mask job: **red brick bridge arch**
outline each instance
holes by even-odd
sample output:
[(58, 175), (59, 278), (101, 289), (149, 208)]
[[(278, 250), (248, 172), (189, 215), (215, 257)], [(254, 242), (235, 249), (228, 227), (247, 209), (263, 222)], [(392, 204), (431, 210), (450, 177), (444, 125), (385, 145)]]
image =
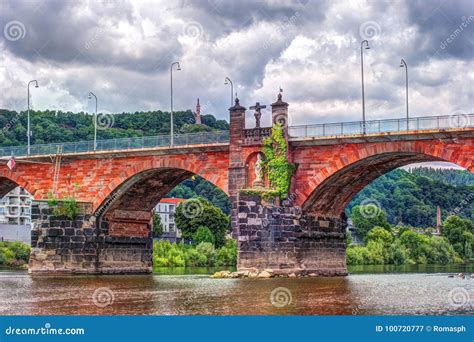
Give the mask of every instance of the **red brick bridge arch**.
[(456, 164), (473, 172), (474, 168), (473, 150), (474, 144), (474, 139), (448, 140), (398, 141), (335, 145), (296, 148), (294, 152), (294, 159), (299, 165), (295, 180), (296, 201), (304, 211), (327, 216), (337, 217), (343, 214), (345, 208), (357, 193), (377, 178), (394, 169), (413, 163), (435, 161), (444, 161)]
[(140, 161), (136, 162), (132, 167), (128, 167), (117, 174), (104, 185), (93, 202), (93, 211), (102, 215), (111, 209), (120, 206), (125, 208), (128, 206), (134, 207), (134, 204), (138, 204), (142, 209), (151, 211), (161, 198), (165, 195), (181, 182), (195, 175), (199, 175), (228, 194), (228, 185), (227, 160), (205, 161), (197, 162), (192, 155), (187, 157), (181, 157), (175, 158), (171, 157)]
[(16, 173), (9, 170), (3, 167), (0, 171), (0, 197), (2, 197), (12, 190), (16, 187), (19, 186), (23, 188), (33, 195), (36, 193), (37, 189), (35, 185)]
[(222, 190), (227, 194), (227, 159), (218, 158), (213, 161), (212, 154), (203, 160), (198, 160), (203, 157), (190, 155), (171, 156), (149, 160), (137, 161), (130, 167), (123, 170), (110, 179), (102, 188), (92, 206), (95, 215), (100, 221), (105, 220), (107, 224), (107, 236), (121, 236), (146, 237), (150, 235), (151, 229), (150, 225), (153, 209), (164, 196), (183, 181), (195, 175), (199, 175)]

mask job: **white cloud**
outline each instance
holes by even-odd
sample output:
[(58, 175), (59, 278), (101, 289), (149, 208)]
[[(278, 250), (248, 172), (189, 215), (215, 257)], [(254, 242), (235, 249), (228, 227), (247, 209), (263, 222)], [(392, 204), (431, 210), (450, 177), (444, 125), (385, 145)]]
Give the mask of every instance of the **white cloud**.
[[(28, 29), (26, 39), (13, 42), (1, 37), (0, 72), (0, 107), (22, 110), (26, 107), (26, 82), (37, 77), (42, 88), (35, 90), (33, 100), (35, 108), (73, 111), (92, 110), (86, 96), (91, 89), (99, 96), (101, 110), (115, 112), (160, 109), (169, 110), (169, 66), (171, 62), (180, 60), (182, 71), (175, 73), (175, 109), (193, 109), (197, 96), (207, 105), (207, 110), (220, 118), (228, 118), (229, 88), (223, 84), (226, 75), (232, 79), (243, 105), (249, 106), (257, 101), (268, 104), (274, 101), (280, 86), (284, 89), (284, 99), (288, 101), (293, 124), (357, 120), (361, 118), (360, 55), (361, 27), (369, 23), (378, 30), (370, 43), (372, 49), (365, 51), (366, 105), (368, 119), (403, 117), (405, 113), (404, 71), (398, 65), (401, 57), (405, 58), (409, 66), (411, 116), (450, 114), (457, 111), (473, 112), (474, 59), (469, 38), (470, 27), (443, 50), (439, 49), (440, 42), (455, 29), (461, 15), (467, 15), (465, 5), (454, 8), (441, 4), (435, 12), (427, 2), (424, 7), (410, 2), (299, 2), (274, 1), (233, 3), (211, 0), (199, 4), (187, 3), (114, 1), (74, 3), (64, 2), (46, 2), (35, 11), (24, 1), (9, 1), (0, 15), (0, 26), (13, 19), (22, 21)], [(265, 114), (261, 122), (269, 124), (269, 115)]]

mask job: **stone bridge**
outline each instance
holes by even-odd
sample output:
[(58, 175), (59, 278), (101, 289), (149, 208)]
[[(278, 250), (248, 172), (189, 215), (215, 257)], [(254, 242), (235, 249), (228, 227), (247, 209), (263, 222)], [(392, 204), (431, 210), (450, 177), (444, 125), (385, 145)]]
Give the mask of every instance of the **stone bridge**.
[[(288, 127), (288, 105), (280, 96), (272, 106), (272, 122), (283, 124), (288, 146), (288, 159), (298, 166), (292, 179), (289, 199), (280, 203), (267, 203), (244, 189), (252, 188), (255, 180), (254, 168), (258, 154), (262, 152), (262, 140), (272, 132), (270, 127), (245, 128), (245, 109), (237, 101), (230, 109), (230, 131), (225, 135), (229, 139), (186, 139), (187, 143), (176, 146), (141, 146), (122, 149), (105, 149), (64, 152), (61, 156), (50, 153), (38, 153), (27, 156), (16, 155), (16, 166), (11, 170), (5, 165), (0, 165), (0, 197), (19, 184), (34, 196), (32, 240), (32, 251), (29, 266), (30, 273), (148, 273), (152, 271), (151, 211), (162, 197), (182, 181), (198, 174), (230, 195), (232, 206), (232, 233), (238, 240), (238, 269), (271, 268), (277, 273), (314, 273), (322, 275), (346, 275), (344, 209), (356, 193), (378, 177), (393, 169), (415, 162), (448, 161), (474, 172), (474, 116), (420, 118), (405, 121), (390, 120), (367, 122), (366, 133), (362, 134), (358, 123)], [(53, 191), (58, 198), (73, 196), (80, 202), (81, 213), (74, 220), (53, 216), (46, 200)], [(13, 148), (0, 151), (4, 156), (14, 152)]]

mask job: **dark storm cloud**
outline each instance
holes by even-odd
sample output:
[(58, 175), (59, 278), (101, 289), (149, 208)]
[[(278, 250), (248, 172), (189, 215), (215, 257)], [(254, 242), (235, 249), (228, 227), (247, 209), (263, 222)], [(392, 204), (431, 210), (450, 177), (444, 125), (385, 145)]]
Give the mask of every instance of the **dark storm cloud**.
[(426, 55), (438, 58), (457, 58), (471, 61), (474, 57), (474, 1), (470, 0), (449, 1), (443, 0), (423, 1), (417, 0), (407, 2), (409, 17), (411, 22), (419, 27), (421, 35), (417, 38), (417, 45), (423, 48)]
[[(358, 119), (360, 110), (360, 41), (365, 38), (360, 27), (374, 28), (369, 39), (372, 48), (365, 53), (367, 109), (372, 118), (400, 116), (404, 105), (404, 72), (398, 66), (401, 57), (405, 58), (410, 68), (410, 85), (413, 92), (411, 107), (414, 113), (446, 114), (458, 109), (468, 110), (473, 106), (468, 100), (473, 88), (465, 87), (473, 77), (467, 72), (472, 65), (474, 17), (461, 32), (453, 33), (473, 14), (473, 1), (348, 1), (284, 0), (253, 1), (249, 0), (157, 1), (100, 0), (96, 1), (25, 1), (3, 0), (0, 6), (0, 29), (13, 20), (25, 25), (26, 35), (20, 40), (6, 39), (5, 34), (0, 34), (0, 78), (7, 89), (0, 96), (0, 105), (18, 107), (16, 103), (24, 103), (24, 85), (30, 77), (39, 77), (43, 87), (34, 95), (40, 106), (61, 105), (63, 110), (90, 109), (85, 96), (90, 89), (100, 94), (102, 109), (114, 112), (169, 108), (169, 67), (171, 62), (179, 60), (183, 69), (175, 77), (175, 101), (177, 108), (193, 108), (197, 97), (221, 118), (227, 118), (229, 88), (223, 85), (224, 76), (231, 76), (244, 106), (256, 101), (267, 103), (273, 100), (279, 87), (283, 87), (297, 123), (324, 118)], [(455, 33), (456, 38), (447, 41)]]
[(65, 63), (76, 63), (120, 66), (127, 69), (148, 72), (160, 69), (167, 68), (169, 63), (173, 58), (181, 53), (181, 47), (174, 33), (166, 26), (161, 27), (160, 31), (151, 36), (145, 37), (143, 33), (125, 46), (121, 40), (126, 32), (118, 32), (119, 25), (124, 22), (134, 26), (140, 25), (133, 14), (131, 5), (126, 1), (118, 0), (93, 2), (63, 1), (54, 0), (39, 4), (35, 7), (35, 2), (25, 1), (13, 1), (5, 3), (5, 7), (1, 18), (2, 26), (13, 20), (23, 23), (26, 29), (26, 34), (20, 45), (16, 41), (4, 40), (5, 47), (15, 55), (30, 61), (38, 60)]

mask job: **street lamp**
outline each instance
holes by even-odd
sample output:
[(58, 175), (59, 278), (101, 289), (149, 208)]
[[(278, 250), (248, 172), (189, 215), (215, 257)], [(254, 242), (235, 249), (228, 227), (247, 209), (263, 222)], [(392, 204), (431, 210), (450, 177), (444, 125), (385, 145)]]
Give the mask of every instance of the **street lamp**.
[(225, 80), (224, 84), (226, 84), (224, 85), (230, 84), (231, 90), (231, 108), (233, 105), (233, 83), (230, 78), (226, 77)]
[(173, 65), (177, 65), (176, 71), (180, 71), (181, 70), (179, 62), (173, 62), (170, 67), (170, 81), (171, 99), (170, 103), (171, 105), (171, 109), (170, 118), (171, 124), (170, 122), (171, 127), (170, 132), (170, 145), (173, 146), (174, 144), (174, 130), (173, 105)]
[(368, 40), (363, 40), (361, 43), (361, 66), (362, 86), (362, 104), (363, 124), (363, 134), (366, 134), (366, 127), (365, 108), (365, 103), (364, 84), (364, 74), (363, 61), (363, 57), (364, 43), (365, 45), (365, 49), (370, 49), (368, 42)]
[(38, 88), (39, 86), (37, 80), (31, 80), (28, 84), (27, 96), (28, 100), (28, 104), (27, 121), (27, 154), (30, 155), (30, 141), (31, 137), (30, 120), (30, 84), (35, 83), (35, 88)]
[(97, 97), (93, 92), (89, 92), (88, 97), (88, 99), (92, 99), (92, 95), (95, 99), (95, 111), (93, 119), (94, 127), (94, 140), (93, 147), (94, 151), (96, 150), (97, 146), (97, 115), (98, 101)]
[(409, 114), (408, 95), (408, 68), (406, 63), (404, 59), (402, 58), (400, 63), (400, 67), (404, 67), (406, 72), (406, 109), (407, 127), (407, 132), (409, 129)]

